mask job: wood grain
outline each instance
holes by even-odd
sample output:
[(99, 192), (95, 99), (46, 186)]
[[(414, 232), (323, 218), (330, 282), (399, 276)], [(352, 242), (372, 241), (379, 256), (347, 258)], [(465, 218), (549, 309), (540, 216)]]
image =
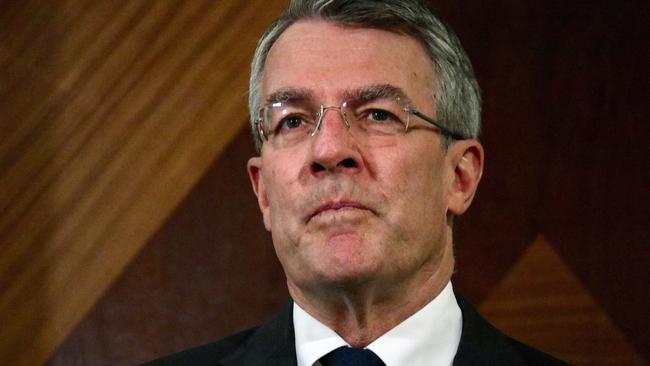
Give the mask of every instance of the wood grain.
[(544, 237), (540, 236), (531, 244), (505, 277), (483, 302), (479, 309), (488, 320), (503, 332), (525, 343), (539, 348), (575, 365), (645, 365), (644, 360), (636, 351), (627, 338), (617, 327), (603, 309)]
[(285, 2), (250, 1), (101, 1), (3, 2), (0, 6), (0, 137), (0, 271), (0, 360), (15, 365), (42, 364), (148, 239), (246, 121), (246, 86), (249, 62), (257, 36)]
[(157, 232), (51, 357), (47, 364), (51, 366), (127, 366), (142, 363), (168, 354), (211, 342), (265, 321), (289, 301), (284, 273), (276, 257), (270, 235), (263, 226), (256, 198), (253, 194), (246, 169), (246, 160), (255, 153), (248, 129), (243, 127), (240, 132), (192, 189)]

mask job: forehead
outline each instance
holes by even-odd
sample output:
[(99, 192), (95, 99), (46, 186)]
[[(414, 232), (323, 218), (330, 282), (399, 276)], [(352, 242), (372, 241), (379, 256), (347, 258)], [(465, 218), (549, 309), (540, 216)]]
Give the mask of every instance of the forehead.
[(412, 37), (376, 29), (344, 27), (321, 20), (303, 20), (292, 25), (281, 35), (271, 49), (267, 58), (262, 79), (262, 97), (286, 88), (299, 88), (309, 90), (318, 98), (340, 97), (344, 91), (369, 85), (383, 84), (396, 86), (406, 91), (410, 96), (422, 92), (429, 95), (433, 82), (433, 70), (431, 62), (421, 44)]

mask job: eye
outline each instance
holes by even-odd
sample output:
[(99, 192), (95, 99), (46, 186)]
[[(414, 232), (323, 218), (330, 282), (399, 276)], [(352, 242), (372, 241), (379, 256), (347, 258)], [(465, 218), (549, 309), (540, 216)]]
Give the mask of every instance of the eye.
[(367, 108), (357, 114), (359, 116), (356, 121), (356, 126), (367, 134), (374, 135), (395, 135), (405, 130), (405, 123), (396, 113), (389, 111), (397, 109), (391, 109), (389, 105), (389, 108)]
[(314, 124), (313, 119), (307, 117), (305, 113), (293, 113), (289, 114), (285, 114), (284, 117), (273, 122), (272, 129), (274, 135), (281, 135), (285, 138), (290, 136), (295, 137), (309, 133), (313, 128)]
[(384, 122), (397, 120), (397, 118), (391, 113), (387, 111), (379, 109), (371, 109), (366, 112), (367, 119), (371, 121)]
[(295, 116), (289, 116), (280, 121), (279, 126), (277, 126), (281, 129), (295, 129), (301, 127), (305, 122), (303, 118), (299, 116), (293, 115)]

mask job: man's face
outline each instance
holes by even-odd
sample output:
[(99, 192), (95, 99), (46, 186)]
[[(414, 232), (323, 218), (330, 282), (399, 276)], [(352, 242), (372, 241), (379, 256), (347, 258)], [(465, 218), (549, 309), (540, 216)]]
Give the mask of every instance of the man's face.
[[(376, 281), (390, 285), (424, 272), (434, 273), (439, 266), (443, 252), (451, 249), (451, 234), (447, 210), (449, 190), (454, 180), (454, 169), (441, 146), (441, 137), (436, 129), (415, 117), (411, 118), (412, 129), (387, 144), (371, 147), (361, 142), (346, 129), (339, 112), (331, 110), (326, 113), (319, 132), (300, 143), (280, 149), (265, 141), (260, 156), (249, 160), (249, 170), (263, 215), (266, 228), (271, 231), (275, 248), (287, 276), (290, 288), (317, 288), (322, 285), (347, 286)], [(273, 46), (266, 62), (262, 84), (262, 104), (266, 97), (280, 90), (307, 90), (316, 105), (338, 106), (347, 92), (374, 85), (390, 85), (401, 89), (421, 112), (436, 118), (431, 93), (435, 81), (430, 62), (422, 46), (410, 37), (379, 30), (341, 27), (322, 21), (310, 20), (296, 23), (286, 30)]]

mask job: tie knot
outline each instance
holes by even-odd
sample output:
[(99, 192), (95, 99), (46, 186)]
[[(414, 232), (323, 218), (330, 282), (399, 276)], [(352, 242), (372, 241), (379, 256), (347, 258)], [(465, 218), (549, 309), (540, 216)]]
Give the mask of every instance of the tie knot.
[(320, 361), (323, 366), (385, 366), (381, 359), (373, 352), (371, 350), (362, 348), (353, 348), (346, 346), (342, 346), (332, 351), (321, 358)]

